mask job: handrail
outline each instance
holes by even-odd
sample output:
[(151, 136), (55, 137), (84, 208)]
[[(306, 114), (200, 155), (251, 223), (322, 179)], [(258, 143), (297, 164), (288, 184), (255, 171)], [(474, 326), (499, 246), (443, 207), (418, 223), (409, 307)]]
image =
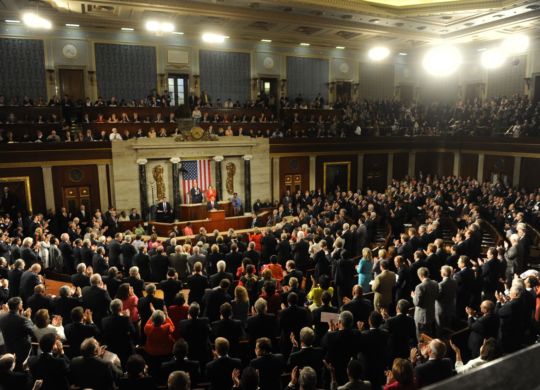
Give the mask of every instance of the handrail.
[(490, 229), (491, 233), (495, 238), (495, 245), (498, 246), (502, 246), (505, 241), (505, 239), (497, 230), (491, 223), (485, 220), (482, 220), (483, 227), (486, 227), (489, 231)]

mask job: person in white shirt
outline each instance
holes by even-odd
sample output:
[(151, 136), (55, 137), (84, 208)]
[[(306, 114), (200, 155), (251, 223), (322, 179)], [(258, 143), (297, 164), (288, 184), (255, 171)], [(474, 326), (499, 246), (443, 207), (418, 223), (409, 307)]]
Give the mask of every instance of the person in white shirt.
[(111, 133), (109, 136), (110, 141), (122, 140), (122, 136), (118, 133), (117, 128), (112, 128)]
[(485, 339), (480, 351), (480, 357), (470, 360), (465, 364), (463, 363), (461, 355), (461, 350), (450, 340), (450, 345), (454, 351), (456, 356), (455, 360), (455, 371), (459, 374), (467, 373), (473, 369), (483, 365), (502, 356), (501, 350), (498, 346), (497, 342), (494, 338)]

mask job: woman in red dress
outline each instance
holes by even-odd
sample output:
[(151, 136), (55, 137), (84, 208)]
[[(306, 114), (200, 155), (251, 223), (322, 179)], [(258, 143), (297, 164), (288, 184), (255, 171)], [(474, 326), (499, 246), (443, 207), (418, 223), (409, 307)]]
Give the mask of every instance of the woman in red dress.
[(216, 201), (216, 191), (210, 184), (205, 192), (205, 195), (207, 202)]

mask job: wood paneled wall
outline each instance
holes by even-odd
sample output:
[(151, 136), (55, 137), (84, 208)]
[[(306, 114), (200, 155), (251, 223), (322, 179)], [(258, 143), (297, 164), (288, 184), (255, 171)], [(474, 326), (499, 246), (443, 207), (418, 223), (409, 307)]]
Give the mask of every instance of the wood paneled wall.
[(483, 181), (491, 181), (492, 174), (498, 174), (500, 179), (505, 175), (508, 179), (508, 184), (512, 185), (513, 179), (514, 157), (511, 156), (485, 155), (484, 159), (483, 174)]
[[(63, 190), (68, 187), (77, 187), (88, 186), (90, 191), (91, 205), (92, 213), (97, 209), (102, 207), (99, 194), (99, 182), (97, 166), (95, 165), (80, 165), (76, 166), (56, 166), (52, 168), (52, 173), (54, 185), (54, 196), (56, 208), (58, 209), (63, 206)], [(73, 172), (76, 170), (80, 172)]]
[(408, 173), (409, 154), (405, 152), (403, 153), (395, 153), (393, 159), (393, 178), (399, 179), (403, 179)]
[(416, 152), (415, 169), (415, 174), (417, 177), (421, 171), (424, 175), (431, 174), (436, 174), (445, 176), (452, 175), (453, 171), (454, 158), (454, 154), (450, 152)]
[(522, 187), (529, 191), (531, 191), (539, 187), (540, 187), (540, 174), (540, 159), (536, 158), (522, 158), (521, 162), (520, 177), (520, 187)]
[(21, 177), (29, 177), (30, 185), (30, 190), (32, 206), (32, 211), (37, 212), (46, 211), (44, 190), (44, 186), (42, 170), (40, 167), (21, 167), (19, 168), (0, 168), (0, 178)]
[(281, 157), (279, 160), (280, 184), (280, 198), (285, 193), (286, 185), (285, 179), (287, 175), (301, 175), (302, 185), (302, 189), (303, 191), (312, 189), (315, 183), (310, 183), (309, 170), (309, 157), (305, 156), (301, 156), (299, 157)]
[(476, 178), (478, 171), (478, 154), (464, 153), (460, 156), (461, 161), (460, 162), (460, 166), (459, 173), (461, 177), (467, 177)]
[(388, 161), (388, 155), (384, 153), (379, 154), (366, 154), (364, 157), (363, 183), (364, 189), (375, 189), (381, 191), (386, 187), (387, 183)]

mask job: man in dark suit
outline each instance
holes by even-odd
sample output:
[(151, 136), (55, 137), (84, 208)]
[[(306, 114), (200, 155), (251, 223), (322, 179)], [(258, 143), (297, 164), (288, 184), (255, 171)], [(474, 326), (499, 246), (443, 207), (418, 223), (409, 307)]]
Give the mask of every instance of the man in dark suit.
[(173, 267), (168, 269), (167, 274), (167, 279), (162, 281), (157, 285), (157, 289), (163, 290), (164, 296), (164, 301), (166, 306), (171, 305), (177, 293), (181, 291), (183, 286), (182, 282), (178, 280), (178, 275)]
[(446, 346), (440, 339), (433, 339), (429, 344), (428, 348), (429, 358), (425, 363), (420, 364), (415, 367), (415, 375), (417, 382), (419, 388), (431, 385), (455, 375), (453, 365), (450, 359), (444, 358), (446, 354)]
[(242, 321), (238, 320), (232, 319), (232, 306), (227, 302), (220, 306), (220, 319), (211, 323), (213, 338), (223, 337), (229, 341), (231, 356), (239, 356), (239, 342), (244, 334)]
[(77, 265), (76, 273), (72, 275), (71, 276), (71, 283), (76, 287), (80, 287), (81, 289), (85, 287), (90, 285), (90, 280), (89, 276), (87, 276), (86, 272), (86, 268), (87, 268), (85, 263), (81, 263)]
[(201, 371), (203, 370), (210, 357), (210, 324), (207, 317), (199, 318), (200, 310), (199, 304), (195, 302), (190, 305), (188, 313), (188, 319), (181, 321), (179, 325), (180, 327), (180, 333), (187, 342), (189, 347), (188, 356), (191, 360), (199, 361), (201, 365)]
[(74, 217), (78, 217), (80, 225), (82, 230), (85, 231), (86, 227), (88, 226), (92, 219), (91, 215), (90, 214), (86, 209), (84, 204), (79, 206), (80, 207), (78, 211), (74, 214)]
[(461, 256), (457, 262), (459, 271), (454, 274), (454, 279), (457, 283), (456, 306), (456, 311), (458, 318), (465, 318), (466, 315), (465, 308), (472, 305), (472, 294), (475, 282), (475, 275), (473, 270), (469, 266), (469, 259), (465, 256)]
[(101, 347), (95, 338), (88, 338), (83, 341), (80, 348), (81, 356), (76, 357), (71, 361), (70, 368), (70, 383), (81, 388), (88, 388), (104, 390), (113, 390), (115, 381), (122, 375), (122, 371), (115, 365), (102, 359), (105, 349)]
[(41, 271), (41, 265), (36, 263), (32, 265), (29, 269), (22, 274), (20, 280), (20, 287), (19, 294), (25, 303), (29, 297), (34, 293), (34, 289), (37, 285), (41, 284), (41, 277), (39, 274)]
[(9, 287), (8, 285), (9, 291), (9, 297), (20, 296), (20, 283), (22, 275), (25, 271), (24, 270), (25, 265), (23, 260), (19, 259), (14, 262), (14, 268), (9, 271), (8, 275)]
[(215, 340), (215, 351), (214, 349), (215, 359), (206, 365), (206, 374), (210, 382), (210, 390), (230, 390), (233, 384), (231, 377), (234, 369), (241, 369), (241, 363), (240, 359), (232, 358), (228, 356), (229, 348), (229, 342), (225, 339), (220, 337)]
[(138, 252), (132, 244), (132, 239), (129, 235), (124, 238), (124, 242), (121, 245), (121, 251), (123, 266), (124, 271), (128, 271), (133, 265), (133, 259)]
[(200, 365), (198, 361), (190, 360), (187, 358), (188, 354), (188, 344), (182, 337), (175, 342), (173, 349), (173, 357), (172, 359), (161, 364), (160, 377), (160, 383), (165, 385), (170, 374), (174, 371), (182, 371), (187, 372), (193, 385), (199, 383), (200, 371)]
[(160, 222), (172, 222), (173, 216), (174, 215), (173, 210), (170, 204), (165, 197), (157, 203), (156, 208), (156, 220)]
[(279, 354), (272, 354), (272, 343), (270, 339), (266, 338), (259, 338), (256, 343), (255, 353), (257, 357), (250, 362), (250, 366), (254, 368), (258, 371), (259, 375), (260, 390), (279, 390), (282, 388), (281, 381), (281, 375), (285, 367), (285, 361), (283, 355)]
[(110, 307), (111, 315), (102, 319), (103, 342), (108, 346), (108, 350), (118, 355), (122, 363), (125, 364), (129, 356), (135, 353), (134, 346), (134, 341), (136, 338), (136, 331), (128, 313), (124, 313), (121, 299), (115, 299), (111, 302)]
[(122, 269), (122, 265), (120, 256), (121, 254), (121, 246), (123, 239), (123, 233), (116, 233), (114, 239), (110, 243), (108, 247), (109, 266), (113, 267), (113, 266), (120, 270)]
[(92, 313), (88, 308), (84, 312), (82, 307), (79, 306), (72, 309), (70, 316), (71, 318), (71, 322), (65, 326), (65, 332), (66, 340), (70, 347), (69, 354), (72, 358), (80, 355), (80, 348), (81, 344), (85, 339), (98, 336), (99, 332), (97, 327), (93, 322)]
[(169, 261), (168, 257), (164, 254), (164, 250), (163, 246), (159, 246), (156, 250), (156, 254), (150, 258), (151, 281), (158, 282), (162, 281), (162, 280), (166, 279), (169, 265)]
[(290, 353), (292, 346), (290, 336), (292, 332), (298, 340), (299, 338), (300, 330), (304, 327), (311, 325), (311, 314), (308, 308), (298, 306), (298, 297), (296, 293), (290, 293), (287, 298), (288, 307), (282, 310), (279, 317), (279, 326), (281, 334), (280, 343), (280, 348), (283, 355), (288, 356)]
[(410, 349), (417, 345), (416, 325), (413, 318), (407, 315), (410, 304), (406, 299), (400, 299), (396, 306), (396, 316), (389, 318), (387, 310), (383, 311), (383, 314), (386, 318), (383, 328), (387, 330), (389, 334), (389, 340), (388, 344), (389, 350), (389, 358), (388, 362), (390, 366), (396, 357), (404, 358), (408, 358), (410, 354)]
[(91, 286), (84, 288), (82, 292), (82, 301), (84, 308), (90, 309), (92, 311), (93, 317), (97, 325), (100, 326), (103, 318), (105, 318), (109, 313), (109, 307), (111, 299), (105, 287), (99, 274), (93, 274), (90, 280)]
[(275, 315), (267, 313), (267, 302), (262, 298), (258, 298), (253, 307), (256, 314), (247, 318), (246, 333), (249, 335), (250, 347), (254, 349), (256, 340), (262, 337), (269, 338), (275, 346), (278, 327), (278, 323)]
[(470, 308), (466, 308), (468, 316), (468, 325), (470, 329), (470, 332), (468, 340), (468, 347), (471, 354), (471, 358), (477, 358), (480, 353), (480, 349), (483, 344), (485, 339), (498, 337), (499, 327), (499, 319), (495, 312), (495, 304), (489, 300), (484, 300), (480, 306), (481, 316), (477, 317), (473, 309)]
[(8, 300), (8, 312), (0, 315), (0, 330), (4, 339), (4, 344), (6, 352), (16, 354), (16, 366), (19, 371), (22, 367), (22, 364), (29, 354), (31, 349), (31, 339), (34, 335), (33, 330), (33, 325), (30, 320), (30, 310), (23, 311), (23, 305), (22, 300), (18, 297), (13, 297)]
[(325, 354), (323, 348), (313, 347), (315, 340), (315, 332), (309, 327), (303, 327), (300, 332), (300, 346), (295, 338), (293, 341), (293, 347), (286, 366), (291, 370), (295, 367), (302, 368), (308, 366), (312, 368), (317, 372), (318, 378), (318, 384), (321, 389), (323, 386), (323, 380), (324, 364), (323, 362)]
[(286, 269), (287, 273), (284, 278), (282, 284), (285, 285), (289, 285), (289, 281), (291, 277), (296, 277), (300, 284), (303, 278), (303, 274), (301, 270), (296, 269), (296, 265), (294, 261), (295, 260), (288, 260), (286, 263)]
[(41, 390), (69, 390), (69, 384), (67, 376), (69, 372), (69, 360), (64, 353), (61, 340), (56, 340), (56, 333), (48, 333), (41, 337), (39, 344), (41, 351), (40, 356), (31, 356), (28, 361), (28, 366), (34, 380), (43, 380)]
[(63, 266), (64, 272), (70, 274), (74, 274), (76, 264), (73, 255), (73, 250), (72, 246), (70, 242), (69, 235), (66, 233), (61, 233), (60, 240), (59, 249), (62, 255)]
[(226, 262), (221, 260), (217, 262), (216, 268), (218, 272), (210, 276), (209, 280), (209, 284), (210, 288), (214, 288), (218, 286), (223, 279), (227, 279), (232, 282), (234, 278), (232, 273), (226, 272)]
[(231, 245), (230, 252), (225, 255), (226, 268), (226, 272), (232, 273), (233, 275), (236, 273), (237, 269), (241, 264), (243, 258), (242, 253), (240, 253), (238, 249), (238, 245), (236, 243), (232, 243)]
[(355, 358), (360, 349), (362, 336), (359, 330), (353, 328), (354, 318), (351, 312), (343, 310), (340, 314), (338, 324), (338, 330), (328, 332), (324, 337), (321, 343), (326, 352), (325, 360), (335, 368), (337, 384), (342, 385), (348, 381), (347, 374), (347, 366), (350, 359)]
[(36, 312), (41, 309), (46, 309), (50, 313), (52, 312), (51, 307), (52, 309), (52, 299), (45, 294), (45, 287), (43, 284), (39, 284), (34, 287), (34, 294), (28, 298), (26, 306), (31, 309), (32, 313), (32, 321)]
[(369, 330), (362, 332), (361, 345), (361, 350), (366, 366), (366, 379), (370, 381), (374, 389), (379, 389), (385, 384), (385, 377), (384, 373), (387, 366), (388, 357), (387, 348), (389, 336), (388, 332), (384, 329), (380, 327), (382, 325), (383, 319), (380, 313), (373, 311), (369, 317)]
[(139, 299), (138, 304), (138, 309), (142, 327), (144, 327), (151, 316), (153, 311), (151, 305), (153, 306), (154, 310), (160, 310), (164, 311), (165, 304), (163, 299), (161, 299), (155, 296), (156, 290), (156, 285), (152, 283), (148, 283), (145, 287), (146, 296)]
[(205, 291), (209, 286), (207, 277), (202, 274), (202, 263), (199, 262), (194, 264), (194, 273), (188, 277), (187, 283), (189, 291), (188, 301), (190, 304), (194, 302), (202, 303), (202, 299), (204, 295)]
[(218, 320), (220, 315), (220, 307), (223, 303), (231, 301), (231, 296), (227, 293), (230, 286), (230, 282), (227, 278), (220, 281), (219, 287), (207, 291), (204, 296), (202, 300), (204, 304), (204, 316), (208, 318), (212, 322)]
[(369, 315), (373, 310), (373, 304), (368, 300), (363, 297), (363, 291), (361, 285), (355, 285), (352, 290), (353, 299), (344, 304), (341, 308), (341, 311), (348, 311), (352, 313), (354, 318), (354, 323), (360, 321), (367, 325), (368, 321)]
[(296, 267), (305, 274), (309, 266), (310, 257), (309, 252), (309, 243), (304, 240), (304, 233), (300, 230), (297, 234), (297, 240), (292, 249), (292, 254), (295, 261)]
[(321, 317), (322, 313), (338, 313), (338, 308), (331, 306), (332, 295), (328, 291), (324, 291), (321, 297), (322, 305), (319, 307), (312, 310), (312, 316), (316, 341), (318, 345), (322, 339), (329, 329), (329, 323), (321, 321)]
[[(505, 277), (501, 272), (501, 266), (500, 262), (497, 257), (498, 253), (497, 249), (493, 247), (490, 247), (487, 252), (487, 260), (481, 266), (482, 288), (484, 296), (484, 299), (494, 300), (495, 292), (499, 287), (499, 279)], [(482, 260), (478, 260), (479, 262)]]
[(436, 318), (436, 322), (438, 330), (441, 331), (444, 329), (452, 329), (456, 318), (456, 306), (457, 282), (452, 277), (453, 270), (450, 266), (446, 265), (441, 268), (440, 272), (442, 279), (439, 283), (439, 294), (436, 300), (435, 312)]
[[(69, 286), (66, 285), (59, 288), (59, 295), (52, 300), (52, 311), (55, 315), (59, 315), (63, 318), (63, 322), (64, 326), (71, 322), (71, 311), (76, 307), (81, 305), (81, 301), (79, 296), (74, 296)], [(75, 293), (80, 295), (81, 291), (80, 290), (76, 290)]]
[(201, 189), (199, 187), (197, 182), (194, 182), (193, 186), (190, 190), (190, 202), (191, 204), (195, 204), (202, 203), (203, 197)]
[(496, 294), (497, 300), (497, 314), (500, 320), (499, 333), (499, 341), (504, 353), (508, 353), (515, 352), (523, 346), (524, 340), (524, 336), (526, 324), (524, 323), (522, 294), (527, 293), (521, 286), (513, 285), (510, 290), (508, 298), (499, 293)]
[(104, 275), (106, 274), (109, 267), (108, 258), (105, 258), (105, 248), (103, 247), (97, 247), (96, 252), (93, 256), (92, 260), (92, 264), (93, 272), (96, 274)]

